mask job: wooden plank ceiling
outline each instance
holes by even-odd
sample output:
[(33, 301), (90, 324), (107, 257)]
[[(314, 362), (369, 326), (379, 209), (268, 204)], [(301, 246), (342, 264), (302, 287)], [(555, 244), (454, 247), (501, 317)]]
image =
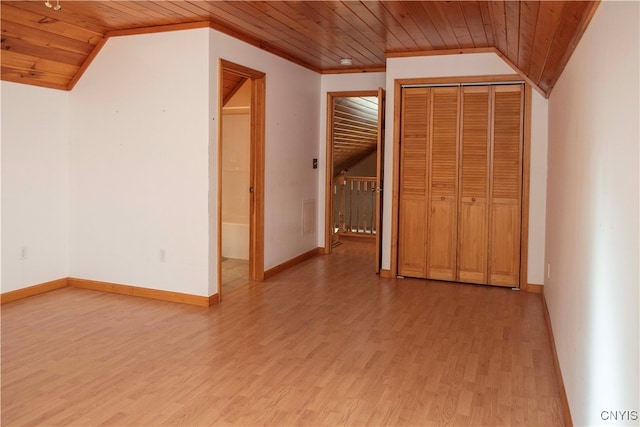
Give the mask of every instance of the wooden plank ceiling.
[[(438, 53), (444, 51), (496, 51), (545, 95), (549, 94), (595, 11), (598, 2), (572, 1), (239, 1), (84, 1), (59, 0), (61, 10), (45, 7), (45, 1), (4, 1), (0, 3), (2, 39), (1, 78), (5, 80), (54, 88), (70, 90), (108, 37), (144, 31), (152, 27), (185, 24), (192, 26), (209, 26), (295, 62), (316, 72), (383, 71), (387, 56)], [(351, 58), (352, 65), (340, 65), (341, 58)], [(54, 7), (57, 0), (48, 0)]]
[(378, 123), (378, 97), (338, 97), (334, 99), (333, 128), (333, 177), (337, 176), (343, 171), (347, 170), (357, 163), (376, 151), (377, 145)]

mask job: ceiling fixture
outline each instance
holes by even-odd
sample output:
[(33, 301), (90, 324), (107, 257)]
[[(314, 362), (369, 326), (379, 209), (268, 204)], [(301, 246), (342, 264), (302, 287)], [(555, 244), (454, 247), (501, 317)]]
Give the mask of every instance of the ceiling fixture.
[(340, 60), (340, 64), (343, 65), (349, 66), (352, 65), (352, 59), (350, 58), (343, 58)]
[(56, 11), (58, 11), (62, 9), (61, 5), (59, 4), (59, 0), (56, 0), (56, 2), (55, 6), (48, 0), (46, 0), (44, 4), (45, 4), (46, 7), (52, 9)]

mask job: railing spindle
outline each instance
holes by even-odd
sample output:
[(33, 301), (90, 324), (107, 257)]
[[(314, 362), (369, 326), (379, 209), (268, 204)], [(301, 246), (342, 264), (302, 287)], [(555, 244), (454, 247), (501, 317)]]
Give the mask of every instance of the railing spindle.
[(376, 233), (375, 226), (376, 225), (375, 216), (378, 210), (374, 209), (376, 203), (375, 183), (372, 184), (371, 193), (371, 197), (370, 201), (371, 211), (370, 210), (371, 216), (371, 232), (372, 234)]
[(360, 181), (356, 181), (356, 196), (357, 194), (356, 201), (356, 224), (355, 231), (357, 234), (360, 230), (360, 210), (361, 188), (361, 183)]
[(349, 226), (347, 230), (345, 231), (350, 232), (351, 232), (353, 227), (353, 196), (354, 182), (350, 180), (349, 185)]
[(363, 184), (364, 187), (363, 192), (362, 203), (363, 207), (362, 211), (363, 223), (363, 232), (368, 232), (367, 225), (367, 199), (369, 183), (365, 181)]

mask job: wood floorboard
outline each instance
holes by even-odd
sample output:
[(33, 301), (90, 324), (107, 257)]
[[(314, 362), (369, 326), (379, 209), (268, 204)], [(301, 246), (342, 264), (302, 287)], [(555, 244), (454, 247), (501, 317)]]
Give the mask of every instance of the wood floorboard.
[(407, 279), (382, 279), (375, 275), (371, 244), (347, 241), (330, 255), (312, 258), (261, 283), (250, 283), (226, 293), (223, 303), (207, 308), (74, 288), (62, 289), (2, 305), (1, 391), (2, 425), (102, 425), (106, 426), (159, 425), (472, 425), (562, 425), (562, 413), (540, 295), (497, 288)]

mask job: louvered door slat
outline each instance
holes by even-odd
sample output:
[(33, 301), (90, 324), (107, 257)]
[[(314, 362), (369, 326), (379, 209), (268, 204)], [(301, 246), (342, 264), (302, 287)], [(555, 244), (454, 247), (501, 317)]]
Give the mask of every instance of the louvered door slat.
[(489, 140), (490, 87), (486, 86), (464, 88), (462, 96), (462, 114), (460, 152), (460, 191), (458, 229), (458, 281), (470, 283), (487, 284), (488, 220)]
[(431, 89), (432, 97), (430, 122), (431, 128), (431, 136), (429, 172), (429, 187), (430, 199), (428, 241), (428, 268), (427, 277), (431, 279), (448, 280), (456, 280), (457, 218), (458, 142), (459, 87), (438, 87)]
[(398, 274), (411, 277), (426, 278), (426, 255), (428, 198), (427, 191), (428, 139), (428, 116), (430, 89), (426, 88), (404, 88), (402, 92), (402, 107), (400, 143), (401, 167), (399, 186), (398, 248)]
[(522, 109), (523, 85), (507, 85), (494, 88), (493, 134), (490, 206), (489, 247), (489, 283), (502, 286), (519, 286), (520, 252), (521, 194), (522, 182)]

